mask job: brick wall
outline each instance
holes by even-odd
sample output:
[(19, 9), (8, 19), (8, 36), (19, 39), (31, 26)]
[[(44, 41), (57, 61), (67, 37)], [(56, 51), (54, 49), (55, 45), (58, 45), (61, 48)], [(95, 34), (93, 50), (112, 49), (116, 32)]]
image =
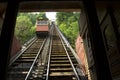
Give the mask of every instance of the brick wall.
[(14, 35), (12, 46), (11, 55), (9, 56), (13, 57), (21, 48), (21, 45), (19, 41), (17, 40), (15, 36)]
[(75, 43), (76, 49), (76, 53), (77, 53), (80, 60), (81, 60), (82, 66), (86, 75), (87, 75), (88, 79), (89, 80), (91, 80), (90, 73), (88, 67), (88, 63), (86, 57), (84, 46), (82, 38), (81, 38), (79, 34), (78, 36)]

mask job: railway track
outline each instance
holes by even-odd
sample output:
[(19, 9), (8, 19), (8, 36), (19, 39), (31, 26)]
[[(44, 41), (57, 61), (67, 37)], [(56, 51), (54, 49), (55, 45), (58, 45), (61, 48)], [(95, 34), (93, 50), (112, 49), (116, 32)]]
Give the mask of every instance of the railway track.
[(19, 54), (21, 55), (18, 55), (18, 58), (12, 62), (10, 66), (9, 67), (7, 75), (8, 75), (7, 80), (25, 80), (25, 79), (29, 74), (34, 64), (35, 65), (36, 65), (36, 61), (38, 57), (39, 56), (42, 49), (45, 43), (46, 39), (44, 38), (40, 38), (42, 39), (36, 39), (32, 42), (31, 42), (27, 48), (26, 47), (26, 51), (25, 49), (22, 53)]
[(58, 28), (52, 27), (50, 30), (50, 36), (45, 39), (46, 38), (36, 39), (32, 41), (34, 42), (31, 42), (27, 49), (22, 52), (11, 64), (9, 67), (8, 73), (8, 77), (7, 80), (87, 80), (84, 78), (84, 74), (83, 74), (79, 64), (76, 58), (73, 54), (73, 53), (66, 43), (63, 39), (63, 37), (62, 37), (57, 29)]
[(79, 75), (77, 70), (78, 66), (79, 66), (77, 61), (76, 59), (69, 48), (67, 46), (60, 36), (60, 35), (56, 29), (54, 27), (54, 30), (52, 36), (50, 48), (51, 49), (49, 53), (48, 66), (47, 71), (46, 80), (86, 80), (80, 77), (83, 77)]

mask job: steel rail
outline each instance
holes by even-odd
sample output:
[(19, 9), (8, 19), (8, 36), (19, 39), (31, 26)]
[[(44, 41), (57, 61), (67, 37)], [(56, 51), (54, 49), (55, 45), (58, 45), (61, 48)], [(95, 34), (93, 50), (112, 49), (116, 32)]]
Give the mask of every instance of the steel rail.
[[(67, 40), (58, 28), (58, 27), (55, 26), (55, 27), (58, 31), (65, 43), (66, 43), (67, 47), (69, 47), (69, 48), (76, 59), (80, 66), (81, 64), (82, 66), (82, 63), (78, 56), (73, 49)], [(84, 73), (84, 72), (83, 71), (83, 73)]]
[[(69, 48), (76, 59), (79, 65), (83, 65), (81, 64), (81, 61), (78, 56), (75, 52), (67, 40), (58, 28), (57, 26), (54, 27), (56, 28), (63, 40), (66, 44), (68, 48)], [(83, 70), (81, 70), (83, 74), (81, 74), (85, 76), (85, 72)], [(83, 68), (80, 66), (81, 69)], [(86, 80), (86, 78), (84, 80)], [(83, 80), (83, 79), (82, 80)]]
[(25, 46), (26, 46), (30, 44), (36, 37), (35, 35), (34, 37), (29, 40), (26, 42), (24, 42), (26, 43), (22, 45)]
[(37, 38), (33, 38), (35, 39), (25, 48), (17, 55), (16, 54), (15, 58), (10, 60), (9, 66), (13, 64), (11, 63), (14, 63), (25, 51), (37, 40)]
[(49, 76), (50, 63), (51, 56), (52, 44), (52, 38), (53, 32), (53, 28), (51, 28), (52, 31), (50, 39), (50, 46), (48, 59), (47, 71), (46, 76), (46, 80), (48, 80)]
[(40, 54), (40, 52), (41, 52), (46, 40), (47, 40), (47, 36), (46, 38), (43, 42), (40, 48), (39, 49), (39, 50), (31, 66), (28, 73), (27, 74), (25, 80), (27, 80), (32, 70), (37, 59)]
[(59, 35), (60, 39), (64, 48), (68, 58), (72, 67), (74, 72), (77, 79), (77, 80), (81, 80), (80, 79), (76, 70), (70, 57), (66, 48), (64, 44), (61, 36), (60, 37), (60, 33)]

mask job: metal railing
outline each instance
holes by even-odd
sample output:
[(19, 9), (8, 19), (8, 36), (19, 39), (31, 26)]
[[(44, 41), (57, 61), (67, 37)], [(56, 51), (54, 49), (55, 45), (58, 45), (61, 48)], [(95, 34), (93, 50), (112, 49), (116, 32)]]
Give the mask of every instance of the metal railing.
[(69, 60), (73, 70), (77, 79), (78, 80), (80, 80), (79, 76), (77, 72), (71, 59), (65, 46), (63, 42), (62, 37), (61, 38), (59, 33), (59, 35), (60, 39), (64, 48)]
[[(62, 38), (65, 43), (72, 53), (76, 59), (78, 63), (79, 64), (77, 65), (82, 65), (81, 61), (78, 56), (75, 52), (73, 48), (71, 46), (67, 40), (58, 28), (56, 25), (55, 27), (59, 33), (61, 38)], [(85, 76), (85, 74), (83, 70), (81, 70), (83, 74), (81, 74)], [(79, 67), (83, 68), (81, 66)], [(84, 80), (86, 80), (85, 78)]]
[(33, 38), (33, 39), (28, 42), (30, 42), (28, 46), (23, 49), (20, 50), (14, 57), (10, 59), (9, 66), (13, 63), (15, 62), (13, 61), (15, 61), (28, 49), (37, 39), (38, 38)]

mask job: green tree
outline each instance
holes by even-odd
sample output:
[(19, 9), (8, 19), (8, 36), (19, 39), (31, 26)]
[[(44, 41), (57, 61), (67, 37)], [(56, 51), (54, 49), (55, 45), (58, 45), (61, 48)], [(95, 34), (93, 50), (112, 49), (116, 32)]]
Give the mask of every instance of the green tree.
[(45, 12), (40, 12), (37, 16), (37, 18), (42, 19), (48, 19), (46, 16)]
[(33, 27), (31, 20), (26, 16), (21, 16), (17, 17), (17, 18), (15, 30), (15, 34), (22, 44), (25, 43), (29, 38), (30, 40), (30, 36), (31, 38), (33, 33), (32, 29), (33, 31), (32, 25)]
[(18, 13), (18, 17), (21, 16), (25, 16), (29, 17), (29, 19), (31, 20), (33, 27), (35, 25), (37, 16), (39, 14), (35, 13)]
[(22, 44), (23, 44), (27, 41), (32, 37), (35, 36), (35, 32), (36, 26), (35, 28), (36, 19), (39, 18), (43, 19), (47, 19), (46, 14), (45, 16), (45, 12), (42, 12), (38, 13), (18, 13), (16, 24), (15, 30), (15, 34), (18, 39), (19, 39)]
[(57, 20), (57, 24), (60, 25), (61, 23), (65, 23), (66, 24), (68, 20), (69, 17), (73, 16), (73, 12), (69, 12), (69, 15), (68, 12), (58, 12), (56, 16)]
[(59, 28), (62, 32), (64, 35), (68, 40), (71, 44), (74, 49), (75, 46), (75, 41), (78, 35), (79, 30), (78, 26), (78, 22), (79, 16), (80, 15), (79, 12), (68, 12), (70, 13), (66, 12), (58, 12), (56, 16), (57, 20), (57, 25), (58, 23)]

